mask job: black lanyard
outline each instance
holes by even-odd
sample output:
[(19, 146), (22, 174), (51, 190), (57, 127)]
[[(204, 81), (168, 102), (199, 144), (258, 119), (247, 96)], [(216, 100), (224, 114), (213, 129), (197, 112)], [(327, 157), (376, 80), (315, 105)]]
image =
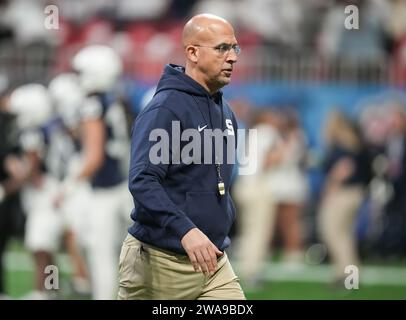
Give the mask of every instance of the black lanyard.
[(218, 187), (219, 193), (222, 197), (225, 193), (225, 186), (223, 180), (221, 176), (221, 168), (219, 163), (216, 163), (215, 165), (216, 167), (217, 177), (218, 183)]
[[(219, 194), (222, 196), (225, 195), (225, 185), (222, 178), (221, 173), (221, 168), (220, 163), (217, 158), (217, 155), (216, 157), (215, 166), (217, 175), (218, 187)], [(221, 113), (220, 128), (222, 128), (224, 119), (223, 108), (221, 101), (219, 106), (215, 105), (214, 107), (220, 107), (221, 109)], [(209, 109), (209, 113), (210, 121), (212, 129), (214, 129), (213, 126), (213, 122), (211, 112), (211, 105), (210, 102), (208, 107)]]

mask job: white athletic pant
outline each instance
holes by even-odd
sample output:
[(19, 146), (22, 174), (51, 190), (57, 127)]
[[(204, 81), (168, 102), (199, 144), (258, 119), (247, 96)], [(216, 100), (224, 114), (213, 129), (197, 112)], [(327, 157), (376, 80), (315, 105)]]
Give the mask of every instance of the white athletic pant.
[(41, 186), (26, 185), (22, 191), (22, 203), (27, 215), (25, 230), (25, 245), (30, 251), (34, 252), (38, 251), (55, 252), (59, 249), (60, 241), (64, 226), (64, 219), (62, 215), (53, 205), (53, 200), (55, 199), (58, 188), (58, 182), (48, 175), (44, 175), (43, 182)]
[(130, 221), (130, 215), (133, 205), (131, 195), (127, 187), (127, 182), (116, 187), (103, 189), (93, 189), (89, 197), (87, 227), (89, 234), (86, 245), (92, 288), (93, 299), (98, 300), (107, 300), (112, 299), (116, 296), (118, 284), (118, 263), (120, 246), (128, 232), (127, 231)]

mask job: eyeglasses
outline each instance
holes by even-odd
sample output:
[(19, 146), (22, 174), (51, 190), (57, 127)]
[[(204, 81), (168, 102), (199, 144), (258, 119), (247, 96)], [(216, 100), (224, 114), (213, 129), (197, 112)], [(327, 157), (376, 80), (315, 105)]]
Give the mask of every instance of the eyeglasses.
[(199, 45), (193, 45), (199, 47), (204, 47), (214, 49), (220, 53), (221, 55), (225, 55), (227, 54), (233, 49), (237, 56), (241, 53), (241, 48), (239, 45), (235, 44), (233, 45), (224, 43), (214, 47)]

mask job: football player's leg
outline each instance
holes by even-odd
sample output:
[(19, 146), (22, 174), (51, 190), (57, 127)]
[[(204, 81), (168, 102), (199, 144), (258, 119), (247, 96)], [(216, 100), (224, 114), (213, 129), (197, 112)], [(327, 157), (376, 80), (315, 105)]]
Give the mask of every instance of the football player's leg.
[(116, 293), (117, 287), (117, 265), (119, 254), (119, 248), (118, 233), (120, 232), (119, 213), (121, 196), (120, 198), (115, 190), (100, 190), (94, 192), (89, 210), (91, 221), (89, 228), (90, 235), (88, 249), (90, 271), (92, 283), (93, 298), (98, 300), (113, 299)]

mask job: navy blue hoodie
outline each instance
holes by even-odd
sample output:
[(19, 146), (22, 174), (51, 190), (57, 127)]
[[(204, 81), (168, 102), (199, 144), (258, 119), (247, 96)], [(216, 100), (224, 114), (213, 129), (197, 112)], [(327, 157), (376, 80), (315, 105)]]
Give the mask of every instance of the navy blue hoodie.
[[(184, 73), (184, 68), (171, 64), (166, 66), (157, 87), (154, 97), (136, 119), (132, 128), (131, 149), (131, 160), (129, 174), (129, 188), (133, 196), (134, 206), (131, 216), (135, 223), (127, 230), (138, 240), (157, 247), (181, 254), (186, 254), (181, 244), (181, 239), (190, 229), (197, 227), (222, 251), (231, 243), (228, 234), (235, 217), (235, 208), (229, 193), (233, 164), (228, 164), (225, 156), (219, 169), (225, 185), (225, 195), (221, 196), (218, 190), (218, 176), (214, 162), (214, 150), (212, 150), (213, 158), (210, 164), (204, 164), (203, 138), (205, 129), (220, 129), (232, 137), (234, 152), (236, 145), (237, 122), (230, 108), (224, 100), (220, 91), (213, 96), (199, 84)], [(151, 149), (157, 142), (150, 140), (150, 132), (155, 129), (164, 129), (169, 133), (170, 147), (173, 139), (180, 139), (172, 134), (172, 121), (180, 122), (180, 134), (187, 129), (200, 129), (202, 145), (201, 156), (201, 164), (185, 164), (184, 161), (153, 164), (149, 157)], [(227, 138), (224, 138), (224, 155), (226, 155)], [(178, 150), (182, 149), (188, 142), (182, 141)], [(169, 155), (177, 151), (169, 149)]]

